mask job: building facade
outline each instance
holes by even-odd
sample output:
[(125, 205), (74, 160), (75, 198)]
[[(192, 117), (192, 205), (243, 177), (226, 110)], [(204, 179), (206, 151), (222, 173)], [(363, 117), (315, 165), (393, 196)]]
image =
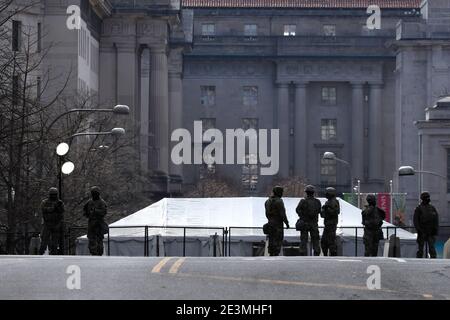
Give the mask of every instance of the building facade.
[[(425, 119), (425, 107), (432, 105), (450, 89), (449, 1), (376, 1), (381, 10), (381, 27), (370, 30), (367, 21), (371, 14), (366, 11), (371, 1), (348, 2), (344, 1), (216, 1), (185, 0), (183, 4), (194, 11), (194, 43), (192, 52), (184, 55), (184, 106), (190, 110), (184, 117), (184, 127), (191, 128), (194, 120), (201, 120), (223, 131), (228, 128), (244, 128), (248, 122), (259, 128), (280, 128), (280, 176), (285, 177), (300, 177), (324, 190), (325, 186), (336, 186), (339, 192), (349, 192), (356, 181), (361, 180), (361, 192), (388, 192), (390, 180), (394, 180), (395, 191), (406, 192), (408, 196), (406, 224), (410, 224), (412, 211), (418, 200), (417, 177), (399, 179), (396, 170), (401, 165), (419, 166), (418, 133), (414, 121)], [(215, 171), (245, 184), (246, 166), (217, 165)], [(184, 173), (185, 183), (196, 183), (199, 174), (195, 166), (186, 166)], [(351, 168), (339, 162), (323, 159), (323, 154), (327, 151), (348, 162)], [(256, 182), (257, 193), (266, 191), (270, 178)], [(441, 202), (442, 222), (448, 222), (448, 201)]]
[[(194, 132), (194, 121), (202, 121), (203, 129), (216, 128), (223, 132), (227, 129), (279, 129), (280, 168), (277, 178), (293, 178), (316, 185), (322, 193), (326, 186), (335, 186), (339, 192), (349, 192), (357, 180), (361, 180), (361, 192), (389, 192), (390, 179), (394, 181), (394, 191), (408, 193), (406, 224), (411, 224), (412, 210), (417, 203), (419, 188), (434, 190), (430, 184), (436, 181), (417, 176), (399, 179), (396, 169), (403, 164), (429, 170), (426, 165), (437, 162), (448, 163), (445, 145), (432, 162), (419, 160), (425, 158), (420, 141), (416, 122), (425, 120), (425, 109), (450, 93), (450, 0), (400, 0), (356, 1), (334, 0), (321, 1), (301, 0), (140, 0), (130, 1), (108, 0), (44, 0), (35, 21), (42, 24), (44, 44), (56, 43), (45, 63), (55, 73), (68, 72), (71, 65), (73, 78), (69, 84), (74, 91), (84, 90), (97, 95), (101, 105), (125, 104), (130, 106), (133, 120), (129, 125), (130, 139), (135, 139), (142, 174), (152, 176), (152, 183), (142, 188), (153, 198), (183, 194), (179, 184), (196, 185), (206, 172), (231, 180), (246, 195), (264, 195), (276, 177), (260, 175), (260, 167), (246, 162), (257, 156), (249, 151), (242, 160), (245, 164), (225, 165), (175, 165), (171, 160), (171, 133), (179, 127)], [(67, 7), (73, 3), (81, 8), (81, 28), (77, 30), (66, 29)], [(448, 191), (434, 195), (444, 223), (450, 223)], [(382, 25), (373, 27), (373, 20), (368, 20), (376, 11), (366, 11), (371, 4), (379, 5)], [(324, 152), (332, 152), (350, 164), (323, 159)]]

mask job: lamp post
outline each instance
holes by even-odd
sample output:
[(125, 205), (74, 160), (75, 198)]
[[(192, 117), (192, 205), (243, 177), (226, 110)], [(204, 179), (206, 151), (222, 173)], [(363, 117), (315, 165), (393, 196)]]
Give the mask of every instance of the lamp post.
[(350, 175), (350, 192), (353, 193), (353, 178), (352, 171), (350, 163), (337, 157), (334, 152), (325, 152), (323, 156), (323, 159), (328, 160), (334, 160), (338, 162), (340, 162), (344, 164), (348, 167)]
[[(416, 174), (416, 173), (421, 174), (427, 174), (431, 175), (436, 176), (443, 179), (443, 180), (447, 181), (447, 177), (431, 171), (416, 170), (411, 166), (401, 166), (398, 170), (398, 175), (401, 176), (412, 176)], [(421, 191), (422, 193), (422, 179), (420, 179), (419, 191), (419, 195)]]
[(125, 105), (116, 105), (115, 107), (111, 108), (96, 108), (98, 109), (93, 108), (85, 109), (81, 108), (77, 108), (69, 110), (59, 115), (52, 122), (47, 128), (47, 132), (49, 132), (51, 128), (59, 119), (68, 114), (75, 113), (85, 112), (86, 113), (94, 113), (101, 112), (112, 113), (116, 115), (127, 115), (131, 112), (130, 111), (129, 107)]
[[(75, 167), (73, 163), (69, 161), (64, 163), (64, 156), (68, 153), (70, 149), (70, 145), (66, 143), (61, 143), (56, 147), (56, 152), (58, 156), (58, 179), (59, 191), (60, 199), (63, 200), (62, 191), (63, 193), (63, 174), (68, 175), (72, 173)], [(114, 128), (110, 131), (106, 132), (85, 132), (77, 133), (73, 135), (69, 138), (70, 144), (75, 137), (83, 136), (100, 135), (111, 135), (117, 138), (125, 134), (125, 129), (121, 128)]]

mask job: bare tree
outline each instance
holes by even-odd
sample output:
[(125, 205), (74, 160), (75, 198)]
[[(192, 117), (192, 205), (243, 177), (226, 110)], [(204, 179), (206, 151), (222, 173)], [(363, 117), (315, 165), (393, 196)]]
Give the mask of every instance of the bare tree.
[[(17, 15), (34, 9), (33, 5), (40, 4), (40, 1), (22, 6), (17, 5), (20, 1), (0, 0), (0, 203), (6, 212), (5, 223), (8, 228), (7, 248), (9, 253), (15, 253), (16, 233), (40, 229), (39, 206), (49, 187), (57, 185), (58, 169), (58, 159), (54, 149), (61, 142), (69, 142), (72, 135), (79, 132), (98, 131), (109, 131), (115, 124), (111, 116), (99, 116), (86, 113), (72, 113), (54, 122), (59, 115), (70, 109), (99, 108), (95, 98), (81, 92), (74, 96), (67, 91), (72, 69), (68, 68), (67, 72), (57, 78), (51, 78), (49, 70), (45, 70), (43, 61), (54, 44), (38, 49), (37, 27), (22, 25), (20, 29), (13, 25), (13, 21)], [(129, 151), (134, 147), (134, 138), (132, 133), (116, 141), (107, 136), (74, 140), (67, 158), (75, 164), (75, 172), (64, 179), (65, 200), (67, 211), (65, 218), (69, 225), (86, 223), (81, 214), (81, 205), (88, 197), (89, 186), (96, 185), (100, 186), (111, 207), (111, 215), (107, 218), (112, 221), (138, 209), (149, 202), (143, 195), (136, 192), (136, 184), (146, 182), (147, 173), (137, 171), (138, 164), (137, 154)]]
[(240, 196), (240, 187), (236, 185), (233, 181), (219, 175), (212, 173), (205, 172), (196, 184), (187, 187), (185, 193), (184, 191), (184, 196), (193, 198), (202, 197), (236, 197)]
[(304, 197), (304, 189), (306, 185), (305, 181), (302, 177), (292, 176), (294, 177), (290, 177), (284, 178), (276, 177), (273, 181), (272, 186), (267, 189), (266, 194), (269, 195), (272, 193), (272, 188), (277, 185), (282, 186), (284, 189), (283, 196), (288, 197)]

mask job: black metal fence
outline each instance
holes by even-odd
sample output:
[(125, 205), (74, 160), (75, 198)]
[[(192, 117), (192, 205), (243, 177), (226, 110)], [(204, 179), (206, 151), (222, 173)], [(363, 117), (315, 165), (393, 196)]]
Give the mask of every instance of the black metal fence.
[[(159, 229), (180, 231), (179, 235), (173, 236), (178, 238), (182, 236), (182, 251), (177, 255), (186, 256), (186, 246), (189, 235), (187, 234), (189, 230), (213, 230), (215, 234), (204, 233), (213, 239), (213, 256), (232, 256), (231, 249), (232, 241), (243, 235), (237, 230), (251, 230), (253, 231), (244, 235), (248, 236), (265, 237), (262, 231), (262, 227), (207, 227), (185, 226), (159, 226), (138, 225), (134, 226), (110, 226), (108, 232), (105, 236), (106, 242), (105, 254), (111, 255), (111, 231), (117, 229), (135, 229), (140, 236), (143, 232), (143, 237), (142, 256), (150, 256), (150, 248), (149, 243), (150, 237), (155, 237), (156, 243), (154, 255), (161, 256), (160, 247), (163, 240), (158, 232), (151, 232), (152, 230)], [(14, 237), (14, 251), (8, 254), (38, 254), (39, 248), (39, 233), (35, 232), (28, 232), (24, 233), (16, 233)], [(78, 239), (87, 234), (87, 226), (71, 226), (64, 232), (64, 255), (73, 255), (77, 254), (76, 249)], [(343, 226), (337, 228), (341, 230), (350, 230), (354, 231), (354, 256), (358, 256), (358, 248), (359, 250), (358, 238), (362, 238), (364, 231), (363, 226)], [(416, 234), (415, 228), (411, 226), (388, 226), (383, 228), (385, 232), (385, 240), (387, 240), (393, 235), (397, 238), (397, 232), (399, 228)], [(0, 229), (0, 254), (6, 254), (6, 239), (12, 234), (7, 231)], [(445, 241), (450, 237), (450, 226), (440, 226), (438, 239)], [(294, 228), (284, 229), (293, 236), (301, 235)], [(395, 246), (393, 252), (397, 252)], [(312, 254), (311, 247), (309, 254)], [(325, 227), (319, 227), (320, 230)]]
[[(338, 226), (337, 230), (350, 230), (354, 231), (354, 257), (358, 256), (358, 237), (362, 238), (364, 231), (364, 226)], [(233, 234), (233, 230), (258, 230), (260, 235), (263, 235), (262, 227), (229, 227), (228, 230), (228, 242), (227, 240), (228, 247), (226, 251), (225, 250), (227, 256), (231, 256), (231, 247)], [(417, 233), (415, 227), (408, 226), (404, 227), (392, 226), (381, 227), (385, 231), (386, 237), (385, 235), (384, 240), (388, 240), (392, 236), (397, 237), (397, 229), (404, 230), (413, 233)], [(450, 237), (450, 226), (439, 226), (439, 235), (443, 237), (444, 241)], [(299, 237), (300, 232), (295, 230), (295, 228), (286, 228), (284, 230), (289, 230), (297, 232)], [(397, 250), (396, 246), (396, 242), (394, 241), (393, 253), (396, 254)], [(428, 254), (428, 247), (426, 246), (425, 256), (429, 255)], [(309, 255), (312, 255), (312, 249), (310, 246)], [(324, 227), (320, 226), (319, 229), (320, 230), (324, 229)], [(284, 243), (288, 243), (285, 239)]]
[[(106, 245), (106, 253), (109, 257), (111, 254), (111, 237), (112, 230), (127, 229), (133, 229), (132, 233), (128, 235), (124, 234), (116, 236), (118, 237), (123, 236), (143, 235), (143, 243), (142, 250), (143, 256), (150, 256), (150, 250), (149, 241), (151, 236), (154, 236), (156, 241), (155, 250), (155, 256), (160, 256), (160, 244), (163, 244), (161, 237), (157, 232), (151, 232), (152, 230), (159, 229), (179, 231), (180, 235), (174, 237), (182, 237), (182, 248), (179, 254), (181, 256), (186, 256), (187, 240), (189, 237), (188, 232), (192, 230), (213, 230), (215, 234), (209, 234), (212, 238), (213, 243), (212, 254), (214, 256), (224, 255), (224, 249), (226, 246), (227, 237), (226, 228), (220, 227), (207, 227), (185, 226), (160, 226), (138, 225), (130, 226), (110, 226), (106, 235), (105, 233)], [(68, 229), (69, 247), (69, 254), (76, 254), (75, 247), (76, 249), (76, 240), (80, 237), (87, 234), (87, 227), (73, 227)], [(218, 248), (222, 248), (222, 252), (218, 252)], [(221, 246), (219, 246), (220, 242), (220, 238), (222, 239)]]

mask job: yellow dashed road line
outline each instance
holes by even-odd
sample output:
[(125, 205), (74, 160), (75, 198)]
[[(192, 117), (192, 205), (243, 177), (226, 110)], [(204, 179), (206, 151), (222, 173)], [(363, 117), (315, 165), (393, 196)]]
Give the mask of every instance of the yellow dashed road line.
[(167, 257), (163, 259), (152, 269), (152, 273), (159, 273), (161, 270), (171, 259), (170, 257)]
[(177, 260), (172, 266), (169, 271), (170, 274), (176, 274), (183, 263), (184, 263), (185, 259), (186, 258), (181, 258)]

